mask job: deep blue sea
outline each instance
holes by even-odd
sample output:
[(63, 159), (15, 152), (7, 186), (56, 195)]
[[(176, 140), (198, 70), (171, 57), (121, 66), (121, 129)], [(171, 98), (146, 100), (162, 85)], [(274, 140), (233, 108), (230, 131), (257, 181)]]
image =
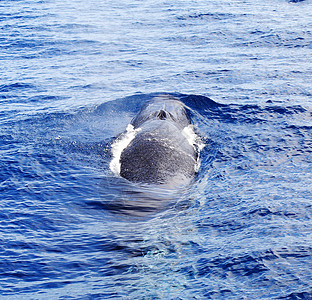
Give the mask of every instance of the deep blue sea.
[[(187, 0), (119, 0), (1, 0), (0, 5), (0, 234), (0, 299), (312, 299), (312, 0), (221, 0), (215, 1)], [(200, 154), (201, 167), (190, 185), (171, 190), (131, 183), (113, 173), (109, 167), (112, 158), (111, 145), (115, 138), (122, 133), (143, 104), (160, 93), (168, 93), (177, 97), (187, 105), (193, 124), (206, 146)]]

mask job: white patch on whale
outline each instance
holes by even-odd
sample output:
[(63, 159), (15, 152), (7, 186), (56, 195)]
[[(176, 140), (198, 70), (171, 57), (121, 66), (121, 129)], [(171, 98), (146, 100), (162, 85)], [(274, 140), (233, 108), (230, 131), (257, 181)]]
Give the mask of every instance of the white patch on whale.
[(121, 154), (123, 151), (130, 143), (135, 137), (137, 133), (142, 129), (140, 128), (134, 129), (134, 127), (132, 124), (128, 124), (127, 129), (126, 127), (126, 132), (120, 135), (120, 137), (116, 139), (112, 145), (112, 150), (113, 158), (110, 164), (110, 168), (113, 173), (117, 175), (120, 175), (120, 171), (121, 167), (120, 160)]

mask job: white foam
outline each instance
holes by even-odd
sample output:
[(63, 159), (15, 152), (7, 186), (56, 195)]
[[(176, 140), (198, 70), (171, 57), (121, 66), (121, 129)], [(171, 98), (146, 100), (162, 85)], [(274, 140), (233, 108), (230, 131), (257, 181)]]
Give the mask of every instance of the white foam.
[(185, 137), (189, 143), (190, 145), (194, 147), (196, 151), (201, 151), (205, 146), (205, 145), (201, 139), (200, 136), (197, 135), (194, 130), (194, 126), (190, 124), (189, 126), (185, 127), (182, 131), (182, 133)]
[(135, 137), (137, 133), (141, 130), (141, 128), (135, 129), (134, 129), (133, 125), (129, 124), (128, 125), (126, 129), (126, 132), (122, 134), (116, 139), (112, 145), (112, 150), (113, 158), (110, 164), (110, 167), (111, 171), (117, 175), (120, 175), (120, 167), (121, 169), (120, 159), (122, 151), (126, 148)]
[(197, 172), (200, 166), (200, 154), (201, 150), (205, 147), (205, 145), (199, 135), (196, 134), (194, 130), (194, 127), (191, 123), (189, 126), (185, 127), (182, 131), (183, 136), (187, 139), (188, 143), (192, 146), (197, 153), (197, 160), (195, 166), (195, 172)]

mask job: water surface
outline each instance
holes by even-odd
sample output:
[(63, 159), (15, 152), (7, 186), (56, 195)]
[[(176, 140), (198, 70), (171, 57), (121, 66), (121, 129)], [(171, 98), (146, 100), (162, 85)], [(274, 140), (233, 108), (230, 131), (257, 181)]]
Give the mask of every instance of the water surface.
[[(179, 1), (175, 2), (131, 1), (114, 2), (82, 1), (5, 1), (0, 2), (1, 49), (0, 108), (0, 187), (1, 193), (0, 216), (0, 273), (1, 299), (89, 299), (308, 299), (312, 297), (311, 272), (312, 265), (311, 222), (312, 217), (311, 166), (312, 161), (311, 92), (311, 1)], [(191, 119), (206, 145), (201, 154), (201, 166), (192, 183), (180, 189), (170, 190), (130, 183), (112, 173), (109, 167), (112, 141), (120, 134), (145, 102), (162, 92), (176, 96), (188, 106)]]

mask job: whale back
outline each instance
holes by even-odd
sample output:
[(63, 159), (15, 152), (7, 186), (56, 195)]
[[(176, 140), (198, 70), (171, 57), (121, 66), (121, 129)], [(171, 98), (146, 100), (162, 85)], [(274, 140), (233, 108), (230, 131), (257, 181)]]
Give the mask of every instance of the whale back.
[(121, 166), (120, 171), (121, 176), (133, 182), (141, 182), (159, 184), (164, 184), (170, 182), (185, 182), (189, 180), (193, 177), (195, 172), (196, 156), (194, 149), (189, 143), (179, 128), (172, 123), (168, 122), (154, 120), (149, 122), (147, 126), (141, 130), (122, 153), (120, 159)]

